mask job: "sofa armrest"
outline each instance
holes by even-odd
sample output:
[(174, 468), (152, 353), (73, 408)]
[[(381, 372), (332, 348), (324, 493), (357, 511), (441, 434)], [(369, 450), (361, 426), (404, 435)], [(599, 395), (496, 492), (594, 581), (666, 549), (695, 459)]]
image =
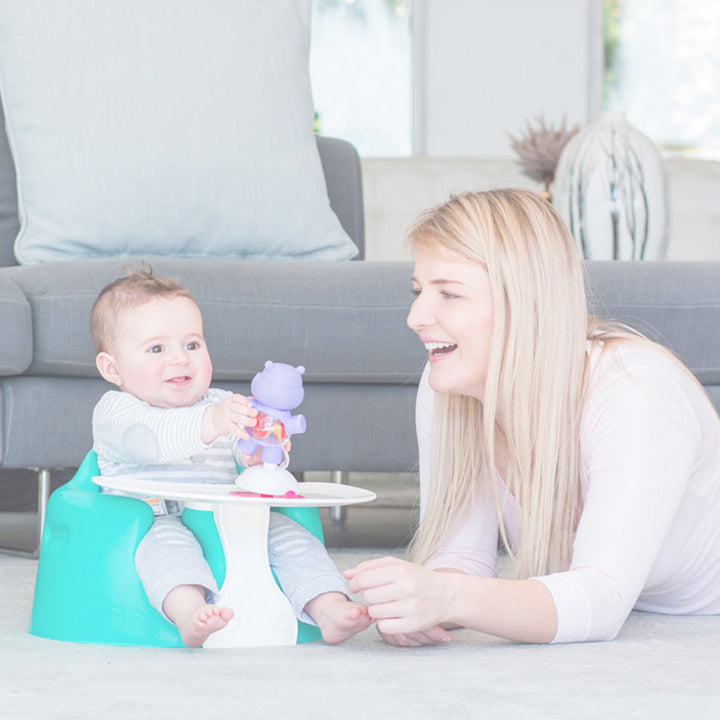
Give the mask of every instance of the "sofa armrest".
[(359, 250), (355, 260), (365, 259), (365, 243), (364, 210), (362, 183), (362, 170), (359, 156), (354, 146), (348, 142), (340, 139), (316, 136), (317, 145), (322, 165), (331, 206), (343, 227)]
[(4, 277), (0, 277), (0, 328), (2, 328), (3, 338), (0, 344), (0, 375), (10, 376), (22, 374), (29, 366), (32, 360), (33, 348), (33, 340), (32, 321), (30, 304), (21, 290), (15, 283)]

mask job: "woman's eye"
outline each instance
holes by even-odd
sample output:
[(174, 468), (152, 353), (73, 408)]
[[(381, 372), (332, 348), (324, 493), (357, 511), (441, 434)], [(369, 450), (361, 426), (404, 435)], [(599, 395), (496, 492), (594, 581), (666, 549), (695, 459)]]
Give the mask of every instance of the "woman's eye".
[(441, 291), (441, 294), (444, 298), (449, 299), (456, 299), (460, 297), (460, 296), (451, 292), (444, 290), (446, 291)]
[(421, 294), (421, 292), (420, 288), (413, 287), (411, 291), (414, 296), (417, 297)]

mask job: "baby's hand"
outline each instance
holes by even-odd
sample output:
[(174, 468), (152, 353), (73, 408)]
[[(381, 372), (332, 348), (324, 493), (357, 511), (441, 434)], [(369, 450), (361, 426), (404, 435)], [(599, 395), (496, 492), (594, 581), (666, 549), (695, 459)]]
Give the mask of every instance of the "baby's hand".
[(232, 434), (242, 439), (248, 439), (249, 436), (244, 426), (253, 426), (258, 413), (256, 409), (251, 406), (247, 398), (239, 394), (235, 394), (214, 405), (207, 408), (203, 416), (202, 431), (202, 439), (207, 445), (223, 435)]
[[(263, 448), (258, 447), (252, 455), (248, 455), (247, 453), (241, 453), (242, 457), (242, 461), (245, 466), (248, 467), (258, 464), (262, 462), (261, 452)], [(288, 455), (291, 449), (291, 440), (288, 438), (283, 446)]]
[(244, 452), (241, 453), (242, 463), (245, 467), (250, 467), (254, 465), (260, 464), (262, 462), (261, 453), (262, 448), (258, 446), (254, 453), (250, 455)]

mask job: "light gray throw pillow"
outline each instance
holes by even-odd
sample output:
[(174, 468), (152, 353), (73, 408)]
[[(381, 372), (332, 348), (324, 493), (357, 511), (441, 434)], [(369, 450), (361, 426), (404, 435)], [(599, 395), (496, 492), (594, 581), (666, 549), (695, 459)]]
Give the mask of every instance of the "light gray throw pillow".
[(17, 172), (21, 228), (14, 247), (19, 263), (32, 263), (98, 256), (143, 256), (349, 259), (357, 252), (330, 207), (312, 128), (313, 110), (308, 68), (311, 0), (23, 0), (0, 0), (0, 83), (9, 140)]

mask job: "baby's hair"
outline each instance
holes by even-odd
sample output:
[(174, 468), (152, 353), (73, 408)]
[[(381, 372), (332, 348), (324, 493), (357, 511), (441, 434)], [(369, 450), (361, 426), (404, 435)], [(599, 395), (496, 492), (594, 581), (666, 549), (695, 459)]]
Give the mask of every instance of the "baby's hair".
[(168, 277), (154, 274), (150, 266), (144, 263), (139, 270), (129, 272), (127, 276), (119, 278), (104, 287), (95, 301), (90, 314), (90, 324), (93, 343), (96, 353), (108, 351), (116, 334), (117, 320), (121, 314), (142, 304), (155, 297), (185, 297), (195, 302), (190, 292), (177, 282)]

